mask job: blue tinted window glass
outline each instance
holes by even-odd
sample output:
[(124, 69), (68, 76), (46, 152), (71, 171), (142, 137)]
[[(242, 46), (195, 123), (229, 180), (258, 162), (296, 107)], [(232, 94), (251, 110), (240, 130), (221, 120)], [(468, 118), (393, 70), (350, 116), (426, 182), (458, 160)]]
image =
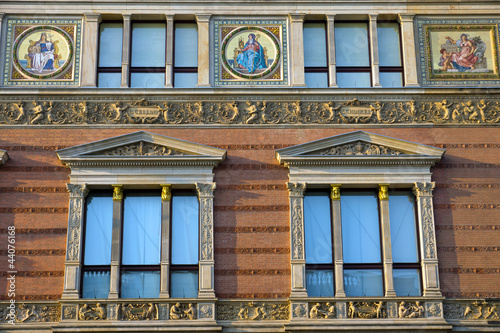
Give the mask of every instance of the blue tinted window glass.
[(353, 66), (357, 67), (368, 66), (370, 65), (369, 57), (368, 38), (367, 23), (335, 23), (335, 40), (336, 62), (336, 66), (346, 66), (350, 67)]
[(308, 269), (306, 272), (306, 284), (308, 297), (334, 297), (334, 289), (333, 272), (332, 270)]
[(130, 86), (133, 88), (163, 88), (165, 85), (165, 73), (131, 73), (131, 79)]
[(90, 193), (86, 199), (86, 213), (85, 236), (84, 265), (110, 265), (111, 259), (112, 220), (113, 208), (112, 193)]
[(394, 288), (397, 296), (403, 297), (408, 296), (421, 296), (420, 279), (420, 273), (418, 269), (394, 269), (393, 274)]
[(197, 23), (176, 23), (175, 26), (175, 44), (174, 48), (175, 52), (175, 67), (198, 67), (198, 38)]
[(383, 296), (382, 271), (379, 269), (344, 269), (344, 284), (345, 292), (347, 297), (354, 297)]
[(304, 23), (303, 37), (304, 43), (304, 63), (306, 67), (322, 67), (327, 66), (326, 39), (326, 27), (325, 23)]
[(377, 197), (375, 192), (346, 192), (341, 194), (341, 206), (343, 249), (344, 263), (381, 263), (381, 257), (378, 204)]
[(403, 77), (402, 73), (398, 72), (380, 72), (380, 84), (385, 88), (399, 88), (403, 86)]
[(391, 192), (389, 196), (390, 229), (391, 233), (392, 254), (393, 260), (396, 263), (414, 263), (418, 262), (417, 234), (415, 216), (415, 200), (413, 195), (410, 191), (398, 192)]
[(357, 73), (341, 72), (337, 72), (337, 83), (338, 87), (343, 88), (366, 88), (371, 87), (371, 77), (370, 73)]
[(173, 195), (172, 200), (172, 264), (198, 264), (198, 236), (199, 224), (198, 226), (199, 206), (198, 199), (195, 195), (189, 196), (179, 196)]
[(108, 298), (109, 293), (110, 289), (110, 271), (85, 271), (83, 275), (82, 288), (82, 298), (95, 298), (97, 299)]
[(147, 193), (134, 193), (125, 197), (124, 204), (124, 208), (123, 239), (122, 264), (129, 265), (147, 264), (152, 265), (160, 263), (161, 214), (161, 199), (160, 195), (154, 195)]
[(304, 198), (305, 244), (306, 263), (332, 263), (332, 239), (330, 209), (330, 199), (327, 193), (320, 195), (316, 194), (306, 195)]
[(326, 73), (320, 73), (306, 72), (305, 75), (305, 82), (307, 87), (310, 88), (326, 88), (329, 86), (328, 83), (328, 74)]
[(166, 23), (134, 23), (132, 30), (132, 40), (131, 67), (165, 67)]
[(98, 76), (98, 87), (103, 88), (119, 88), (121, 85), (121, 73), (99, 73)]
[(172, 271), (171, 276), (171, 287), (170, 296), (173, 298), (196, 298), (198, 295), (198, 272), (188, 271)]
[(377, 32), (379, 59), (380, 66), (401, 66), (401, 53), (399, 33), (399, 27), (398, 23), (395, 22), (391, 23), (378, 23)]
[(160, 271), (122, 271), (121, 280), (121, 298), (159, 298), (160, 282)]
[(197, 86), (198, 82), (198, 74), (196, 73), (175, 73), (174, 76), (174, 82), (175, 88), (193, 88)]
[(100, 26), (99, 55), (99, 67), (121, 67), (122, 63), (122, 53), (123, 31), (123, 27), (122, 23), (101, 23)]

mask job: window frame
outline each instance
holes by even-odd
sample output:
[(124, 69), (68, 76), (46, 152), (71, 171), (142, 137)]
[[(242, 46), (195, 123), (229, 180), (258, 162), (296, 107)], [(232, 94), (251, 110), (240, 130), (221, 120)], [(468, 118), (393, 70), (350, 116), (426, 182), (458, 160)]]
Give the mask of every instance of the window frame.
[(120, 83), (121, 81), (122, 71), (122, 67), (123, 59), (122, 59), (119, 67), (106, 67), (100, 66), (100, 60), (101, 38), (101, 26), (104, 24), (117, 23), (121, 24), (122, 28), (122, 56), (123, 54), (123, 40), (124, 28), (124, 24), (123, 20), (104, 20), (99, 23), (99, 30), (97, 48), (97, 61), (96, 82), (96, 86), (101, 89), (105, 89), (105, 87), (99, 87), (99, 74), (104, 73), (120, 73)]
[[(328, 61), (329, 57), (328, 36), (328, 23), (323, 20), (308, 20), (303, 22), (303, 31), (306, 24), (310, 24), (319, 23), (324, 24), (325, 32), (325, 46), (326, 54), (325, 52), (326, 61), (325, 66), (306, 66), (304, 58), (304, 76), (307, 73), (326, 73), (326, 78), (327, 86), (324, 88), (328, 88), (330, 80), (329, 65)], [(313, 87), (307, 87), (310, 88), (315, 88)], [(320, 89), (322, 88), (317, 88)]]
[(173, 26), (173, 41), (172, 46), (173, 44), (172, 55), (172, 79), (171, 77), (173, 87), (176, 88), (175, 78), (176, 74), (191, 73), (198, 74), (198, 66), (192, 67), (176, 66), (176, 60), (175, 56), (176, 52), (175, 47), (176, 49), (176, 40), (177, 36), (176, 31), (176, 24), (195, 24), (198, 33), (198, 27), (196, 21), (190, 20), (175, 20)]

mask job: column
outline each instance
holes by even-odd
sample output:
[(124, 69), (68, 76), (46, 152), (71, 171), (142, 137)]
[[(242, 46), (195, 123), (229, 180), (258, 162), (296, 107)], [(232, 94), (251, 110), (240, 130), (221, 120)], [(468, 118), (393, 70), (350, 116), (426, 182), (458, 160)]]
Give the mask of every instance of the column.
[(161, 196), (162, 203), (161, 230), (161, 273), (160, 294), (160, 298), (169, 298), (169, 285), (170, 277), (169, 273), (170, 259), (169, 253), (170, 247), (170, 231), (171, 209), (171, 184), (165, 184), (161, 185), (162, 189)]
[(108, 298), (111, 299), (115, 299), (119, 298), (120, 274), (121, 245), (122, 235), (123, 206), (123, 185), (112, 185), (113, 189), (113, 211), (112, 234), (111, 264), (110, 275), (110, 292)]
[(200, 249), (199, 271), (199, 289), (198, 298), (215, 298), (214, 283), (214, 262), (213, 217), (213, 192), (216, 187), (215, 183), (208, 183), (204, 184), (200, 183), (196, 183), (196, 187), (200, 204), (200, 242), (199, 247)]
[(334, 256), (334, 263), (335, 285), (335, 297), (345, 297), (344, 283), (343, 272), (343, 249), (342, 234), (341, 211), (340, 190), (341, 184), (331, 184), (331, 194), (330, 194), (332, 209), (333, 232)]
[(329, 81), (329, 86), (332, 87), (337, 88), (336, 77), (336, 65), (335, 42), (335, 32), (334, 34), (335, 28), (334, 21), (335, 15), (327, 15), (327, 37), (328, 45), (327, 43), (328, 53), (328, 59)]
[(375, 87), (381, 87), (380, 81), (379, 68), (378, 40), (377, 33), (377, 14), (370, 14), (369, 17), (370, 40), (371, 48), (371, 54), (372, 86)]
[(306, 87), (305, 82), (304, 62), (303, 39), (303, 28), (304, 14), (289, 14), (291, 25), (290, 23), (291, 28), (290, 45), (290, 71), (291, 69), (290, 76), (292, 86), (297, 87)]
[(293, 183), (287, 182), (286, 184), (289, 192), (290, 204), (290, 222), (291, 244), (291, 297), (307, 297), (305, 265), (306, 263), (305, 259), (304, 228), (304, 192), (306, 188), (306, 183)]
[(413, 20), (415, 15), (399, 15), (399, 21), (401, 25), (403, 60), (404, 69), (405, 87), (419, 87), (417, 71), (416, 51)]
[(389, 184), (380, 184), (378, 193), (380, 210), (381, 232), (382, 238), (383, 260), (385, 295), (387, 297), (395, 297), (396, 295), (394, 288), (393, 279), (393, 267), (392, 252), (390, 228), (389, 201), (388, 190)]
[(121, 88), (128, 88), (129, 86), (130, 48), (131, 36), (131, 14), (122, 14), (123, 18), (123, 37), (122, 46), (122, 63), (121, 84)]
[(173, 41), (174, 37), (174, 15), (166, 15), (166, 44), (165, 67), (165, 88), (173, 88), (173, 51), (174, 45)]
[(210, 37), (210, 32), (209, 25), (211, 14), (196, 14), (196, 18), (198, 26), (198, 82), (197, 87), (210, 87)]
[(83, 240), (82, 236), (83, 232), (83, 220), (84, 200), (88, 193), (86, 185), (67, 184), (67, 189), (69, 193), (69, 213), (67, 235), (67, 240), (64, 283), (64, 289), (61, 299), (78, 299), (79, 295), (81, 275), (82, 256), (81, 245)]
[(82, 64), (81, 69), (81, 81), (82, 87), (96, 87), (98, 46), (99, 25), (101, 18), (99, 13), (85, 13), (85, 22), (83, 38)]
[(432, 191), (435, 187), (435, 182), (424, 182), (422, 183), (414, 183), (413, 192), (417, 200), (420, 243), (420, 251), (422, 255), (422, 264), (423, 296), (438, 297), (442, 296), (440, 289), (438, 271), (438, 264), (436, 243), (432, 196)]

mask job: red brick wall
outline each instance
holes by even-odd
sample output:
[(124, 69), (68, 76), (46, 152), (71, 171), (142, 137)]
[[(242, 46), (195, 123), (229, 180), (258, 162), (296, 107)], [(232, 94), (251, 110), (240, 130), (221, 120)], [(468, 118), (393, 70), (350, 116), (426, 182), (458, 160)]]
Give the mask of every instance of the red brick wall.
[[(288, 178), (288, 169), (279, 166), (275, 158), (275, 150), (281, 148), (356, 130), (352, 129), (294, 128), (247, 128), (242, 129), (214, 128), (141, 128), (159, 134), (227, 149), (227, 160), (215, 170), (217, 187), (215, 198), (215, 288), (219, 298), (267, 298), (286, 297), (290, 290), (290, 247), (288, 195), (284, 185)], [(437, 185), (434, 198), (441, 286), (445, 295), (452, 297), (500, 297), (500, 137), (496, 128), (430, 128), (366, 128), (362, 130), (392, 137), (448, 149), (443, 160), (432, 169)], [(62, 294), (68, 199), (65, 185), (68, 181), (69, 169), (63, 168), (54, 150), (137, 131), (137, 129), (35, 129), (5, 128), (0, 131), (0, 149), (6, 149), (11, 159), (0, 171), (0, 254), (0, 271), (5, 273), (7, 262), (5, 229), (14, 224), (18, 230), (16, 240), (18, 277), (16, 294), (27, 299), (57, 298)], [(6, 280), (2, 277), (0, 281), (0, 297), (6, 298)]]

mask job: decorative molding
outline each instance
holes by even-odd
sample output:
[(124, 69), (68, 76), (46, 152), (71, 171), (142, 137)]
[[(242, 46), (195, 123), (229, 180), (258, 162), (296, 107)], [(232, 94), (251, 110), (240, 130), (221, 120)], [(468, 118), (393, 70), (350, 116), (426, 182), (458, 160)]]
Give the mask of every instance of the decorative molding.
[(336, 318), (336, 303), (332, 302), (324, 302), (322, 303), (318, 302), (316, 303), (309, 303), (309, 307), (310, 309), (309, 314), (309, 318), (314, 319), (332, 319)]
[[(64, 275), (64, 271), (17, 271), (15, 276), (24, 277), (33, 277), (37, 278), (42, 277), (63, 277)], [(11, 275), (6, 272), (8, 271), (2, 271), (0, 274), (1, 277), (9, 276)]]
[(500, 164), (488, 163), (438, 163), (433, 166), (433, 168), (439, 169), (443, 169), (458, 168), (456, 169), (462, 168), (467, 169), (471, 168), (475, 169), (480, 168), (500, 168)]
[(398, 306), (398, 318), (407, 318), (411, 319), (412, 318), (424, 318), (425, 316), (425, 311), (424, 304), (419, 301), (411, 302), (409, 302), (401, 301)]
[(306, 184), (304, 183), (295, 183), (287, 182), (286, 185), (289, 192), (289, 196), (292, 197), (303, 197), (303, 194), (306, 188)]
[(213, 193), (216, 187), (216, 184), (214, 183), (203, 184), (201, 183), (196, 183), (196, 189), (199, 197), (202, 198), (213, 198)]
[(359, 302), (349, 301), (347, 307), (348, 309), (347, 318), (352, 319), (358, 318), (361, 319), (382, 318), (386, 318), (387, 316), (385, 308), (385, 302), (381, 301), (377, 302)]
[(285, 205), (255, 205), (249, 206), (245, 205), (227, 206), (222, 206), (216, 205), (218, 206), (214, 206), (214, 211), (287, 211), (289, 210), (289, 206)]
[(284, 303), (270, 302), (260, 302), (250, 301), (248, 302), (237, 302), (225, 304), (217, 304), (217, 320), (252, 320), (256, 321), (265, 320), (289, 320), (289, 306), (288, 302)]
[(421, 206), (420, 212), (422, 221), (424, 250), (426, 259), (436, 259), (436, 243), (434, 229), (433, 209), (432, 204), (432, 197), (422, 197), (418, 199)]
[(458, 300), (452, 302), (446, 301), (444, 305), (444, 315), (445, 319), (454, 320), (458, 319), (461, 320), (473, 320), (477, 321), (482, 320), (496, 320), (500, 319), (498, 310), (498, 306), (500, 306), (500, 302), (491, 301), (491, 302), (485, 300), (465, 301)]
[(479, 183), (453, 183), (449, 184), (445, 183), (439, 183), (435, 186), (439, 189), (492, 189), (496, 189), (500, 188), (500, 183), (483, 184)]
[(19, 207), (11, 207), (9, 208), (3, 207), (0, 208), (0, 213), (4, 213), (25, 214), (25, 213), (32, 214), (67, 214), (68, 212), (68, 208), (60, 208), (38, 207), (33, 207), (29, 208)]
[[(282, 101), (213, 101), (208, 100), (188, 101), (144, 101), (96, 101), (88, 100), (72, 101), (41, 99), (37, 101), (0, 100), (0, 124), (37, 126), (44, 125), (54, 125), (63, 126), (67, 125), (128, 124), (167, 124), (171, 125), (188, 124), (217, 124), (230, 125), (237, 124), (251, 126), (258, 124), (263, 125), (290, 124), (314, 125), (323, 124), (377, 124), (446, 125), (450, 126), (465, 125), (486, 126), (500, 123), (500, 102), (493, 98), (480, 96), (475, 99), (452, 98), (415, 101), (417, 100), (359, 100), (355, 98), (347, 101)], [(153, 114), (141, 115), (136, 112), (139, 104), (154, 110)], [(228, 117), (227, 104), (231, 104), (232, 116)], [(365, 109), (362, 114), (352, 110)], [(270, 149), (274, 145), (265, 145)]]
[[(459, 231), (472, 231), (481, 230), (481, 231), (494, 230), (492, 231), (500, 230), (500, 225), (436, 225), (436, 231), (452, 230)], [(17, 229), (16, 232), (17, 234)]]
[(214, 227), (214, 232), (219, 233), (261, 233), (259, 232), (266, 233), (287, 232), (291, 231), (289, 226), (285, 226), (283, 227)]
[[(66, 234), (67, 232), (67, 228), (43, 228), (45, 229), (39, 228), (16, 228), (16, 234)], [(8, 229), (0, 229), (0, 234), (7, 233)]]
[(30, 172), (28, 173), (37, 172), (44, 172), (42, 173), (51, 172), (67, 172), (69, 171), (66, 167), (62, 166), (4, 166), (6, 167), (2, 167), (2, 171), (5, 172)]
[(0, 193), (14, 192), (25, 193), (67, 193), (67, 188), (65, 187), (0, 187)]
[[(56, 304), (30, 304), (23, 303), (15, 305), (15, 316), (14, 323), (35, 323), (58, 322), (61, 315), (61, 307)], [(1, 307), (0, 310), (0, 323), (8, 321), (11, 318), (8, 314), (8, 310)]]
[(473, 292), (443, 292), (443, 296), (447, 297), (448, 298), (495, 298), (500, 298), (500, 292), (477, 292), (471, 291)]
[(216, 248), (215, 251), (216, 254), (274, 254), (289, 254), (291, 249), (287, 248)]
[[(41, 294), (33, 295), (28, 295), (16, 294), (15, 300), (18, 301), (40, 301), (55, 300), (59, 300), (61, 297), (61, 295), (45, 295)], [(13, 298), (6, 295), (0, 295), (0, 300), (5, 301), (5, 300), (9, 301)]]
[(500, 209), (500, 204), (436, 204), (435, 206), (434, 204), (434, 209), (444, 209), (451, 210), (460, 209), (479, 210), (483, 210)]
[[(59, 256), (66, 255), (66, 250), (60, 249), (43, 249), (45, 250), (37, 249), (17, 249), (16, 247), (16, 255), (19, 256)], [(7, 255), (9, 251), (5, 250), (0, 250), (0, 255)]]
[(131, 303), (127, 304), (120, 304), (120, 310), (118, 310), (119, 314), (121, 311), (121, 320), (133, 321), (142, 320), (158, 320), (158, 307), (156, 304), (150, 303), (134, 304)]
[(172, 187), (171, 184), (164, 184), (160, 185), (162, 189), (161, 196), (162, 201), (170, 201), (172, 197), (171, 190)]
[(439, 271), (440, 273), (449, 274), (500, 274), (500, 268), (469, 268), (458, 267), (454, 268), (440, 268)]
[(82, 185), (72, 184), (68, 183), (67, 185), (66, 183), (67, 191), (68, 189), (70, 199), (78, 199), (85, 198), (89, 192), (89, 189), (85, 186), (87, 185)]
[(178, 302), (178, 303), (171, 305), (169, 312), (169, 318), (172, 320), (192, 320), (197, 319), (196, 303), (193, 307), (193, 303), (182, 303), (182, 304)]
[(432, 192), (435, 187), (435, 183), (433, 182), (425, 182), (423, 183), (414, 183), (414, 185), (412, 189), (414, 194), (417, 198), (426, 196), (427, 197), (432, 197)]
[(79, 260), (80, 256), (80, 246), (82, 229), (83, 207), (83, 197), (78, 197), (76, 198), (70, 198), (69, 218), (68, 225), (67, 250), (67, 255), (66, 260), (71, 261), (75, 261)]
[(91, 154), (94, 155), (98, 155), (121, 156), (163, 156), (176, 155), (181, 156), (185, 154), (177, 150), (173, 149), (167, 147), (146, 142), (141, 141), (138, 143), (118, 147), (111, 149), (106, 150), (99, 152)]
[(306, 183), (295, 183), (287, 182), (286, 184), (289, 192), (290, 200), (290, 222), (292, 254), (292, 260), (300, 260), (304, 259), (304, 233), (303, 200), (303, 195), (306, 188)]
[(94, 305), (84, 304), (79, 306), (78, 317), (79, 320), (89, 321), (90, 320), (106, 320), (107, 318), (107, 312), (106, 307), (101, 304), (102, 303), (98, 303)]
[(366, 143), (361, 141), (356, 142), (321, 150), (308, 153), (305, 155), (336, 155), (334, 156), (344, 155), (348, 156), (353, 155), (397, 155), (404, 154), (404, 152), (399, 151), (380, 145), (375, 145), (370, 143)]
[(331, 184), (330, 187), (331, 187), (330, 198), (332, 200), (337, 200), (335, 201), (341, 200), (341, 195), (340, 191), (341, 185), (339, 184)]
[(122, 201), (123, 199), (123, 185), (112, 185), (113, 189), (113, 201)]
[(308, 304), (306, 303), (296, 303), (292, 304), (292, 317), (295, 318), (307, 318), (308, 312), (307, 307), (308, 309)]
[(389, 193), (388, 195), (389, 185), (387, 184), (379, 184), (379, 188), (378, 197), (380, 201), (385, 201), (389, 200)]
[(253, 276), (254, 275), (264, 275), (277, 276), (290, 275), (292, 270), (288, 269), (239, 269), (237, 270), (215, 270), (215, 275), (220, 276), (230, 276), (249, 275)]
[(500, 250), (500, 246), (438, 246), (437, 248), (438, 252), (499, 252)]

